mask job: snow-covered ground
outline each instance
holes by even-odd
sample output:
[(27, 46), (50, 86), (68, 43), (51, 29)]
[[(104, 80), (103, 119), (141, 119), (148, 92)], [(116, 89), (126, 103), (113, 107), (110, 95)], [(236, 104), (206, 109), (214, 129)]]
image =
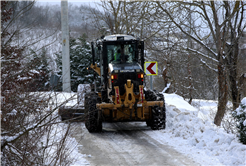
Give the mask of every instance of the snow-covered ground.
[(211, 119), (211, 111), (216, 111), (217, 103), (216, 101), (208, 101), (194, 100), (192, 104), (199, 106), (198, 109), (190, 105), (190, 104), (183, 100), (183, 98), (175, 94), (165, 94), (167, 114), (167, 126), (166, 130), (159, 131), (158, 134), (153, 135), (153, 132), (150, 136), (161, 142), (166, 142), (172, 146), (180, 152), (187, 154), (193, 158), (196, 161), (202, 165), (246, 165), (246, 145), (239, 143), (237, 137), (232, 134), (227, 134), (224, 129), (220, 128), (213, 124), (213, 119)]
[[(239, 143), (238, 139), (235, 135), (231, 134), (227, 134), (225, 130), (214, 125), (213, 122), (213, 117), (211, 117), (211, 111), (216, 111), (217, 104), (216, 101), (193, 100), (193, 107), (181, 97), (175, 94), (165, 94), (165, 99), (167, 114), (167, 122), (165, 130), (153, 131), (152, 130), (142, 131), (152, 138), (156, 140), (162, 144), (167, 144), (171, 146), (178, 151), (187, 155), (191, 158), (196, 162), (202, 165), (246, 165), (246, 145)], [(74, 150), (71, 154), (72, 156), (76, 156), (77, 161), (72, 164), (72, 166), (85, 165), (91, 165), (87, 159), (89, 157), (94, 155), (92, 154), (81, 154), (79, 153), (76, 141), (73, 141), (73, 146)], [(63, 93), (58, 95), (57, 101), (61, 101), (70, 96), (72, 96), (75, 94), (69, 94)], [(77, 102), (75, 101), (71, 101), (70, 104)], [(143, 123), (139, 125), (147, 125)], [(75, 95), (74, 99), (78, 98)]]

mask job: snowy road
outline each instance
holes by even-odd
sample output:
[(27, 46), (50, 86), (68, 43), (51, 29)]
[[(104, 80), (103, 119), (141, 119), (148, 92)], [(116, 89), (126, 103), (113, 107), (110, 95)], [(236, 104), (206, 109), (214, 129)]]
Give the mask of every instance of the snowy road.
[[(78, 166), (89, 165), (93, 166), (100, 165), (174, 165), (197, 165), (206, 166), (211, 165), (222, 166), (226, 165), (235, 166), (246, 166), (246, 145), (241, 144), (235, 134), (229, 134), (224, 129), (213, 124), (213, 117), (217, 108), (217, 101), (193, 100), (193, 107), (181, 97), (175, 94), (164, 94), (167, 113), (166, 129), (155, 131), (146, 126), (145, 122), (117, 123), (103, 123), (103, 133), (89, 133), (82, 122), (71, 123), (71, 132), (72, 136), (70, 139), (74, 141), (67, 145), (71, 151), (71, 157), (76, 159), (71, 166)], [(68, 93), (61, 93), (56, 97), (58, 102), (62, 102), (73, 97), (68, 104), (72, 105), (76, 104), (76, 95)], [(60, 125), (66, 128), (67, 124), (65, 123)]]
[(86, 129), (83, 123), (75, 123), (74, 130), (74, 137), (79, 144), (79, 153), (84, 154), (89, 154), (89, 157), (87, 159), (91, 165), (157, 165), (164, 165), (175, 166), (188, 165), (190, 166), (195, 165), (199, 165), (185, 155), (180, 153), (175, 150), (170, 146), (159, 142), (150, 137), (148, 134), (144, 133), (144, 131), (151, 131), (151, 129), (145, 125), (145, 122), (138, 122), (134, 123), (103, 123), (103, 133), (89, 133)]

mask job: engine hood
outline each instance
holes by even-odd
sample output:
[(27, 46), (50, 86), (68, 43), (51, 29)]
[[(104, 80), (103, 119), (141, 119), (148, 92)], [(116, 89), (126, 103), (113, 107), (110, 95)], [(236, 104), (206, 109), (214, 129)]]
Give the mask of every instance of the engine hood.
[(109, 67), (110, 73), (117, 73), (132, 72), (144, 72), (142, 68), (139, 63), (134, 62), (132, 63), (109, 63)]

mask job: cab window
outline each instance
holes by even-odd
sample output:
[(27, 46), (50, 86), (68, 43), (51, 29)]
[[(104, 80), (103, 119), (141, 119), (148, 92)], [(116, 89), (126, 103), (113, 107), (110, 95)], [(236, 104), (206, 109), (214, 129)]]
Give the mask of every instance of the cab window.
[(121, 45), (107, 45), (107, 51), (108, 63), (113, 62), (121, 62), (121, 55), (122, 53), (126, 56), (125, 57), (127, 63), (132, 63), (133, 61), (137, 61), (136, 58), (136, 51), (135, 44), (127, 44), (121, 47)]

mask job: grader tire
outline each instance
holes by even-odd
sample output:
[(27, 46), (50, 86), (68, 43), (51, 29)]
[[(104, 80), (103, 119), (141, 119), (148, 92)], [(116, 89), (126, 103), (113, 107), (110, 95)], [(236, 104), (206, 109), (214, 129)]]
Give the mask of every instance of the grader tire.
[(97, 97), (98, 98), (97, 94), (93, 92), (92, 92), (85, 94), (85, 106), (86, 114), (85, 125), (88, 131), (91, 132), (101, 132), (102, 130), (102, 121), (101, 117), (100, 112), (97, 108), (96, 110)]
[(165, 102), (164, 95), (162, 93), (158, 93), (157, 96), (157, 100), (159, 101), (163, 101), (163, 107), (159, 107), (160, 111), (162, 115), (160, 117), (162, 125), (162, 129), (165, 129), (166, 127), (166, 111)]
[(148, 126), (150, 126), (152, 130), (156, 130), (165, 129), (166, 125), (166, 114), (165, 103), (163, 94), (159, 93), (157, 95), (154, 91), (148, 90), (146, 91), (145, 92), (145, 97), (147, 101), (164, 101), (163, 107), (156, 106), (152, 107), (152, 113), (150, 117), (150, 119), (146, 120), (147, 127)]
[[(147, 90), (143, 93), (145, 93), (145, 97), (146, 101), (156, 101), (157, 97), (155, 94), (155, 92), (150, 90)], [(148, 126), (152, 126), (152, 117), (150, 117), (150, 118), (146, 120), (147, 127)]]
[(156, 130), (165, 129), (165, 112), (163, 111), (163, 107), (155, 106), (156, 107), (152, 107), (152, 119), (151, 128), (152, 130)]

